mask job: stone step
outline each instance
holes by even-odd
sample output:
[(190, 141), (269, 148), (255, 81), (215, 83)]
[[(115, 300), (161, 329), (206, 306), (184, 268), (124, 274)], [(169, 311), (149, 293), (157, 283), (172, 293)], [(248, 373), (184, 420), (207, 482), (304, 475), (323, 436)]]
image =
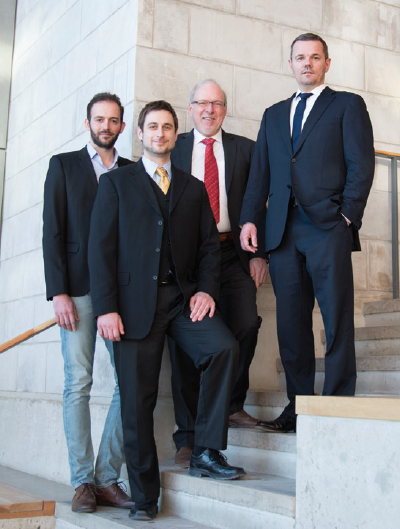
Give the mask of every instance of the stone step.
[(245, 528), (258, 529), (272, 528), (279, 529), (295, 529), (295, 480), (257, 473), (249, 473), (241, 479), (233, 481), (218, 481), (205, 478), (196, 478), (188, 476), (187, 471), (164, 467), (161, 475), (162, 491), (161, 503), (163, 513), (177, 515), (187, 519), (215, 527), (227, 529), (241, 529)]
[[(400, 299), (388, 299), (381, 301), (372, 301), (363, 304), (363, 312), (364, 318), (369, 318), (373, 319), (374, 316), (395, 314), (396, 313), (400, 313)], [(373, 325), (379, 325), (378, 323)]]
[(272, 391), (248, 391), (244, 409), (251, 415), (261, 420), (273, 420), (279, 416), (288, 402), (286, 392)]
[[(400, 371), (359, 371), (357, 375), (356, 390), (355, 392), (356, 396), (364, 395), (365, 396), (369, 395), (394, 396), (400, 395)], [(316, 394), (322, 394), (324, 379), (324, 372), (321, 371), (316, 373), (314, 386)], [(279, 382), (280, 388), (283, 392), (286, 387), (286, 382), (284, 373), (282, 371), (279, 375)]]
[(253, 472), (259, 472), (291, 479), (295, 479), (296, 473), (296, 452), (297, 450), (295, 434), (288, 434), (272, 433), (246, 429), (236, 428), (229, 428), (228, 435), (228, 448), (224, 453), (228, 458), (230, 464), (243, 467), (246, 471)]
[[(355, 328), (355, 345), (357, 357), (398, 355), (400, 351), (400, 325), (380, 325), (374, 326)], [(326, 338), (325, 333), (322, 329), (321, 334), (321, 340), (324, 345), (326, 345)]]
[[(99, 507), (95, 513), (88, 514), (72, 513), (70, 503), (56, 503), (56, 518), (55, 529), (119, 529), (132, 528), (137, 529), (145, 527), (144, 522), (140, 521), (135, 522), (129, 519), (129, 510), (104, 507)], [(185, 519), (181, 517), (160, 511), (156, 518), (151, 523), (151, 529), (210, 529), (215, 526), (206, 525), (198, 522)]]

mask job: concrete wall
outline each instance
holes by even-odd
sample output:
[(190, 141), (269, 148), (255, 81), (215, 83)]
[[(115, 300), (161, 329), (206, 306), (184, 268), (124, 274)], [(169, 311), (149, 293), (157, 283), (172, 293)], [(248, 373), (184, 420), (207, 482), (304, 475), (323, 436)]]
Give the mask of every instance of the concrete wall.
[(381, 398), (370, 399), (356, 398), (312, 397), (308, 398), (300, 397), (295, 404), (298, 412), (297, 437), (296, 514), (296, 529), (374, 529), (378, 528), (395, 529), (399, 528), (400, 506), (398, 500), (400, 489), (398, 478), (400, 467), (400, 460), (398, 450), (398, 440), (400, 433), (400, 418), (398, 400)]
[[(329, 44), (333, 64), (326, 80), (334, 89), (355, 91), (365, 98), (374, 126), (376, 148), (400, 152), (400, 40), (400, 2), (367, 0), (313, 0), (277, 2), (270, 0), (72, 0), (18, 0), (8, 140), (0, 264), (0, 343), (53, 316), (51, 304), (46, 302), (41, 245), (41, 220), (43, 184), (50, 156), (54, 153), (79, 148), (88, 140), (83, 124), (86, 103), (94, 93), (107, 89), (118, 93), (126, 107), (127, 128), (116, 145), (123, 155), (138, 157), (142, 151), (135, 135), (137, 115), (144, 102), (161, 98), (169, 100), (177, 109), (181, 131), (190, 130), (192, 125), (187, 109), (190, 90), (197, 81), (205, 77), (214, 77), (225, 89), (228, 96), (228, 112), (224, 127), (228, 131), (256, 138), (260, 120), (265, 107), (291, 95), (296, 87), (287, 63), (290, 43), (300, 32), (313, 31), (321, 34)], [(357, 322), (362, 323), (361, 306), (363, 301), (391, 297), (391, 252), (389, 163), (380, 159), (361, 233), (363, 252), (354, 255), (356, 294)], [(58, 332), (54, 328), (0, 357), (0, 391), (60, 394), (62, 390), (62, 365)], [(278, 356), (275, 325), (274, 295), (268, 283), (258, 294), (258, 306), (264, 320), (251, 376), (252, 389), (278, 388), (275, 360)], [(110, 376), (104, 350), (101, 346), (95, 368), (94, 395), (109, 396)], [(162, 391), (169, 392), (167, 364), (162, 382)], [(316, 311), (316, 332), (322, 327), (320, 314)]]

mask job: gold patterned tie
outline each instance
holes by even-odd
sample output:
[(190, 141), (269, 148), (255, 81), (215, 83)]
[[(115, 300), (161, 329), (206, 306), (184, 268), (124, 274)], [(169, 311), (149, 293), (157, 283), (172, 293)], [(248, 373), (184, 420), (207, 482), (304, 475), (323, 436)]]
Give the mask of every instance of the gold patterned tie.
[(155, 172), (160, 176), (160, 180), (158, 183), (158, 185), (165, 195), (166, 194), (167, 194), (170, 184), (170, 182), (168, 178), (168, 174), (165, 168), (162, 167), (158, 167)]

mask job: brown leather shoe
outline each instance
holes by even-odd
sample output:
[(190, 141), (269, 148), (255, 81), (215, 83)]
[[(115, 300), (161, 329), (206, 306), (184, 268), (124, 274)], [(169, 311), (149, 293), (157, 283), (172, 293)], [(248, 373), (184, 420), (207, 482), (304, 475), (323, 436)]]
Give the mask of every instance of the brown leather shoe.
[(264, 431), (270, 431), (266, 426), (265, 422), (259, 420), (254, 418), (250, 415), (243, 409), (229, 416), (229, 427), (243, 428), (254, 429)]
[(102, 506), (107, 506), (119, 508), (131, 509), (135, 504), (122, 488), (121, 483), (117, 482), (109, 486), (103, 488), (97, 487), (95, 491), (97, 505)]
[(192, 451), (193, 453), (194, 446), (185, 446), (183, 447), (182, 447), (176, 452), (175, 457), (175, 465), (181, 468), (185, 468), (185, 469), (189, 468), (191, 459)]
[(71, 508), (73, 512), (91, 513), (96, 511), (96, 499), (94, 491), (94, 485), (90, 483), (85, 483), (77, 487), (75, 494), (72, 500), (72, 506)]

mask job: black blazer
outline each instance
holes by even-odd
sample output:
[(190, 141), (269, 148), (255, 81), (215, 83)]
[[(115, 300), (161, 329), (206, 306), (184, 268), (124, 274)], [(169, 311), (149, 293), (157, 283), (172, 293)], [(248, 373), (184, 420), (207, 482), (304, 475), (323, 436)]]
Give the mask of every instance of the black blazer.
[[(116, 312), (120, 314), (125, 328), (125, 339), (143, 339), (150, 331), (156, 309), (160, 255), (164, 223), (155, 192), (141, 160), (132, 165), (101, 175), (98, 193), (93, 209), (89, 242), (89, 262), (92, 305), (95, 316)], [(198, 291), (206, 292), (217, 300), (219, 292), (220, 253), (219, 237), (204, 184), (190, 175), (172, 166), (172, 176), (169, 217), (170, 242), (177, 280), (183, 293), (186, 307), (184, 315), (188, 315), (187, 305), (191, 297)]]
[[(254, 255), (242, 250), (240, 243), (240, 236), (239, 219), (249, 174), (252, 156), (255, 142), (245, 137), (227, 133), (222, 130), (222, 141), (224, 150), (225, 164), (225, 180), (228, 203), (228, 212), (232, 230), (233, 238), (237, 252), (245, 269), (249, 272), (249, 258), (258, 257), (265, 258), (264, 238), (265, 222), (265, 207), (264, 210), (264, 216), (260, 218), (258, 226), (260, 232), (258, 252)], [(176, 166), (191, 174), (192, 155), (194, 140), (194, 135), (193, 130), (191, 132), (179, 134), (175, 147), (171, 154), (171, 159)]]
[(354, 250), (360, 250), (358, 232), (374, 175), (375, 160), (372, 127), (364, 101), (359, 95), (346, 92), (337, 92), (326, 87), (315, 103), (305, 123), (295, 152), (292, 151), (290, 131), (290, 110), (292, 97), (267, 109), (264, 114), (257, 140), (241, 216), (241, 223), (249, 222), (256, 223), (262, 214), (264, 201), (268, 198), (268, 210), (266, 224), (266, 251), (279, 247), (285, 228), (289, 201), (292, 187), (299, 204), (311, 221), (321, 229), (330, 229), (343, 219), (341, 213), (352, 222)]
[[(43, 232), (43, 250), (47, 300), (58, 294), (67, 294), (71, 296), (83, 296), (90, 291), (87, 251), (91, 214), (98, 187), (96, 175), (86, 147), (79, 151), (59, 154), (51, 157), (44, 187)], [(119, 156), (118, 163), (119, 167), (133, 163), (129, 160)]]

